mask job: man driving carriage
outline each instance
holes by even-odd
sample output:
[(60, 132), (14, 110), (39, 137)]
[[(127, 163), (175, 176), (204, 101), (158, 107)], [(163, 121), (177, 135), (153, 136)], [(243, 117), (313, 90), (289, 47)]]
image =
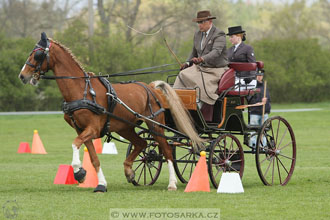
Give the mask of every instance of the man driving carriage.
[(201, 109), (203, 102), (213, 106), (218, 97), (217, 91), (218, 87), (218, 82), (222, 75), (227, 69), (228, 62), (226, 48), (226, 37), (225, 33), (214, 26), (212, 20), (217, 18), (211, 15), (210, 11), (206, 10), (207, 11), (199, 11), (196, 18), (192, 20), (198, 24), (199, 29), (194, 36), (193, 48), (187, 62), (181, 67), (181, 71), (175, 81), (173, 88), (190, 88), (199, 87), (200, 91), (200, 97), (197, 98), (201, 101), (198, 105)]

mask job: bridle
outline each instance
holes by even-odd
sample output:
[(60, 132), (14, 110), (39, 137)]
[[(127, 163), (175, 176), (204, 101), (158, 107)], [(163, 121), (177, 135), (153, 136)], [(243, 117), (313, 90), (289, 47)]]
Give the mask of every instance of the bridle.
[[(37, 43), (35, 47), (31, 53), (30, 52), (30, 57), (34, 52), (34, 60), (37, 62), (36, 65), (33, 64), (29, 62), (29, 60), (26, 61), (26, 64), (33, 68), (35, 68), (34, 73), (32, 76), (34, 79), (38, 80), (41, 78), (39, 77), (46, 74), (49, 70), (49, 51), (51, 46), (51, 42), (47, 39), (46, 43), (47, 41), (46, 47), (44, 47)], [(47, 63), (47, 67), (46, 71), (41, 70), (41, 67), (45, 59), (46, 57)]]

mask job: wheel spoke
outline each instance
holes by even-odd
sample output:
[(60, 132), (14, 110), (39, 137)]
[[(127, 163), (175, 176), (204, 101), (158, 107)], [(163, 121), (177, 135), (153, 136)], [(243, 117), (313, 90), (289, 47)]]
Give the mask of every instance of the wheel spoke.
[(215, 180), (220, 172), (221, 173), (222, 170), (223, 172), (223, 168), (222, 165), (224, 165), (224, 163), (220, 164), (217, 164), (213, 163), (213, 159), (212, 162), (213, 167), (217, 170), (217, 171), (215, 175), (214, 174)]
[(184, 150), (190, 150), (190, 148), (185, 146), (178, 146), (176, 147)]
[[(187, 167), (189, 163), (185, 163), (185, 165), (181, 173), (182, 176), (183, 174), (185, 171), (185, 170)], [(190, 154), (188, 160), (189, 161), (192, 156), (192, 154)]]
[(148, 166), (146, 165), (148, 164), (145, 164), (144, 169), (144, 185), (146, 185), (146, 171)]
[(234, 151), (229, 157), (228, 155), (228, 159), (229, 161), (232, 157), (239, 149), (236, 149), (235, 153)]
[[(223, 145), (224, 151), (223, 150), (224, 153), (224, 158), (226, 158), (226, 144), (224, 139), (224, 147)], [(220, 144), (220, 148), (221, 150), (221, 146)]]
[[(177, 160), (179, 161), (183, 159), (185, 157), (189, 155), (191, 156), (193, 154), (190, 153), (188, 153), (186, 154)], [(190, 159), (189, 157), (188, 161)]]
[(279, 155), (290, 160), (294, 160), (295, 159), (284, 155), (280, 153)]
[(234, 150), (233, 147), (234, 149), (233, 145), (233, 141), (235, 140), (231, 139), (230, 149), (231, 149), (228, 153), (229, 155), (229, 152)]
[(139, 167), (143, 164), (145, 163), (141, 162), (134, 170), (135, 171), (137, 171)]
[(277, 157), (278, 161), (279, 161), (283, 168), (286, 172), (288, 174), (290, 173), (288, 171), (280, 159)]
[(273, 161), (273, 157), (271, 157), (271, 161), (268, 166), (264, 175), (266, 178), (266, 176), (268, 172), (272, 161)]
[(226, 163), (220, 163), (218, 164), (212, 164), (215, 166), (222, 166)]
[(159, 170), (159, 168), (157, 167), (153, 164), (152, 163), (152, 167), (156, 169), (158, 172)]
[(230, 167), (230, 168), (237, 172), (240, 172), (231, 166)]
[(267, 155), (265, 159), (260, 162), (260, 165), (264, 162), (272, 157), (271, 155)]
[(273, 125), (273, 121), (270, 122), (270, 123), (272, 134), (271, 136), (274, 137), (275, 136), (274, 133)]
[(272, 185), (274, 185), (274, 175), (275, 163), (275, 159), (273, 158), (272, 162), (273, 166), (272, 171)]
[(218, 174), (222, 173), (223, 172), (223, 168), (221, 166), (218, 170), (217, 168), (217, 171), (215, 175), (214, 174), (215, 180), (217, 178)]
[(276, 136), (275, 147), (277, 145), (278, 141), (278, 137), (280, 125), (280, 121), (279, 119), (278, 124)]
[(282, 137), (279, 144), (278, 144), (276, 148), (279, 148), (288, 130), (286, 129), (283, 135), (282, 136)]
[(148, 169), (151, 179), (152, 180), (153, 180), (153, 176), (150, 168), (148, 165)]
[(212, 155), (215, 157), (220, 161), (222, 160), (221, 157), (216, 154)]
[(280, 170), (277, 156), (276, 159), (278, 171), (280, 183), (281, 185), (282, 183), (281, 175)]
[(281, 150), (285, 148), (294, 142), (291, 142), (293, 141), (290, 142), (282, 147), (283, 148), (279, 148), (277, 149)]
[(145, 169), (145, 163), (144, 166), (142, 168), (137, 182), (140, 182), (141, 177), (144, 169)]
[(190, 171), (189, 176), (189, 180), (193, 171), (193, 164), (192, 162)]

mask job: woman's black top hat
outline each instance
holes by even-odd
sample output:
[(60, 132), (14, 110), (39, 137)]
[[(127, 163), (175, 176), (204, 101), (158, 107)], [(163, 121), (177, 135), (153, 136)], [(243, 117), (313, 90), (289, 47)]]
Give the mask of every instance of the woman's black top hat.
[(227, 35), (232, 35), (236, 34), (245, 33), (245, 31), (241, 29), (243, 28), (240, 26), (233, 26), (235, 27), (230, 27), (229, 26)]

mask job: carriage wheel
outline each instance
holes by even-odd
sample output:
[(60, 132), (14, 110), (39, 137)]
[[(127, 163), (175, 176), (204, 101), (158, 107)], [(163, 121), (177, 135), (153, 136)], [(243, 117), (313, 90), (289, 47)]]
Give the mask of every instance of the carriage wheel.
[(292, 129), (288, 122), (283, 118), (279, 116), (269, 118), (267, 121), (265, 121), (261, 128), (257, 139), (256, 158), (256, 163), (258, 174), (262, 181), (266, 185), (286, 185), (290, 179), (293, 173), (295, 165), (296, 159), (296, 146), (295, 137)]
[(186, 144), (180, 145), (175, 145), (175, 141), (172, 145), (173, 161), (174, 168), (177, 175), (177, 176), (182, 183), (188, 183), (189, 180), (195, 167), (197, 162), (198, 162), (199, 156), (194, 151), (191, 145), (189, 140), (183, 140), (180, 142), (186, 142)]
[(212, 183), (215, 188), (218, 188), (221, 176), (223, 172), (231, 172), (238, 173), (242, 179), (244, 168), (244, 152), (242, 147), (238, 139), (234, 136), (230, 134), (223, 134), (218, 137), (211, 146), (209, 155), (208, 164), (209, 175)]
[[(132, 168), (135, 172), (135, 178), (132, 182), (134, 186), (147, 185), (153, 185), (159, 177), (162, 166), (163, 156), (159, 150), (158, 144), (153, 138), (151, 134), (146, 131), (139, 131), (138, 134), (140, 137), (147, 141), (147, 146), (137, 157), (133, 162)], [(126, 157), (133, 151), (133, 145), (130, 143), (128, 146)]]

